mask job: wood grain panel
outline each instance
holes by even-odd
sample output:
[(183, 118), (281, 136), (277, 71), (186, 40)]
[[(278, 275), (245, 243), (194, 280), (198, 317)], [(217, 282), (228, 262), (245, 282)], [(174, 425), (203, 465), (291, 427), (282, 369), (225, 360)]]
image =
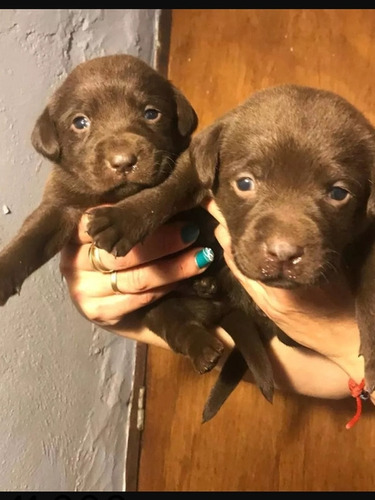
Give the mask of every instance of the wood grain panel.
[[(349, 432), (344, 427), (355, 411), (354, 399), (339, 401), (322, 401), (294, 395), (276, 394), (273, 405), (269, 404), (254, 386), (242, 382), (216, 417), (206, 424), (201, 424), (201, 414), (204, 403), (218, 373), (201, 376), (194, 373), (188, 360), (163, 349), (149, 348), (147, 381), (146, 421), (143, 436), (138, 491), (370, 491), (375, 489), (374, 461), (375, 447), (374, 407), (367, 403), (361, 421)], [(291, 82), (327, 88), (343, 95), (375, 121), (375, 50), (375, 10), (260, 9), (186, 10), (173, 10), (169, 78), (187, 95), (198, 112), (201, 128), (243, 100), (255, 90), (269, 85)]]

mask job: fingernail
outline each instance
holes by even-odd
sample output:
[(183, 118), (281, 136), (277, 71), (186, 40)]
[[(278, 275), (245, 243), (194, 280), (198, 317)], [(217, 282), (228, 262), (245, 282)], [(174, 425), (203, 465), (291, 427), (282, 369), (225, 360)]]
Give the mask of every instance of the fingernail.
[(196, 254), (195, 259), (197, 265), (199, 269), (201, 269), (207, 266), (214, 261), (214, 253), (212, 249), (207, 247), (201, 250)]
[(199, 234), (199, 227), (194, 224), (190, 224), (185, 226), (181, 229), (181, 237), (184, 243), (190, 243), (196, 240)]

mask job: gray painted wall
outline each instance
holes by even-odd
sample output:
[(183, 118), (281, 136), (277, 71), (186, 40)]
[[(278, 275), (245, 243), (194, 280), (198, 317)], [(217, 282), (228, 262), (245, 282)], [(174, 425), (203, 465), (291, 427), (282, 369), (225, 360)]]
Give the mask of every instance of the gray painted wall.
[[(124, 479), (129, 401), (132, 388), (135, 348), (135, 343), (110, 334), (94, 326), (80, 316), (70, 301), (59, 271), (57, 256), (26, 281), (20, 296), (13, 297), (0, 312), (0, 491), (121, 491), (125, 489)], [(48, 97), (57, 85), (76, 64), (96, 56), (121, 52), (131, 53), (152, 64), (156, 21), (160, 11), (152, 9), (82, 9), (18, 10), (0, 10), (0, 247), (10, 240), (26, 217), (39, 203), (50, 165), (33, 150), (30, 141), (31, 130)]]

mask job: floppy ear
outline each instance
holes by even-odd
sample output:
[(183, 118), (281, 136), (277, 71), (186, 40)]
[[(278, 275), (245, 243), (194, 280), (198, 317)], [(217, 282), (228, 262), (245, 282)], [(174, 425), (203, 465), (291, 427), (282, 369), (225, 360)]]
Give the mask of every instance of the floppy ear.
[(172, 85), (176, 103), (177, 107), (178, 124), (178, 128), (179, 132), (182, 137), (189, 137), (195, 130), (198, 124), (198, 118), (196, 113), (190, 103), (187, 99), (177, 88)]
[(36, 150), (38, 152), (47, 158), (52, 161), (58, 161), (60, 154), (60, 148), (58, 140), (56, 128), (51, 118), (48, 106), (47, 106), (37, 120), (31, 135), (31, 141), (33, 146)]
[(199, 178), (205, 188), (212, 189), (216, 178), (217, 168), (219, 164), (219, 156), (221, 135), (224, 125), (223, 121), (217, 121), (200, 132), (194, 137), (189, 148), (190, 157), (196, 169)]

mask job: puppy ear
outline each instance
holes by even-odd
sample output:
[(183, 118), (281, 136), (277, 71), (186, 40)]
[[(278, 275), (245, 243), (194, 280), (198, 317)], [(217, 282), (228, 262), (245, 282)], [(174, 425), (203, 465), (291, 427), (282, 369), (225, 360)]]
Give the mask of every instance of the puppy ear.
[(60, 148), (58, 140), (56, 128), (51, 118), (48, 106), (47, 106), (37, 120), (31, 135), (31, 141), (33, 146), (36, 150), (38, 152), (47, 158), (52, 161), (57, 161), (60, 155)]
[(196, 168), (199, 178), (205, 187), (212, 190), (216, 177), (217, 167), (219, 163), (219, 156), (221, 135), (224, 125), (223, 121), (217, 121), (197, 134), (192, 141), (189, 150), (191, 159)]
[(182, 137), (186, 137), (190, 136), (195, 130), (198, 124), (198, 118), (196, 113), (190, 103), (187, 99), (177, 88), (173, 86), (174, 95), (177, 107), (178, 125), (178, 129)]

